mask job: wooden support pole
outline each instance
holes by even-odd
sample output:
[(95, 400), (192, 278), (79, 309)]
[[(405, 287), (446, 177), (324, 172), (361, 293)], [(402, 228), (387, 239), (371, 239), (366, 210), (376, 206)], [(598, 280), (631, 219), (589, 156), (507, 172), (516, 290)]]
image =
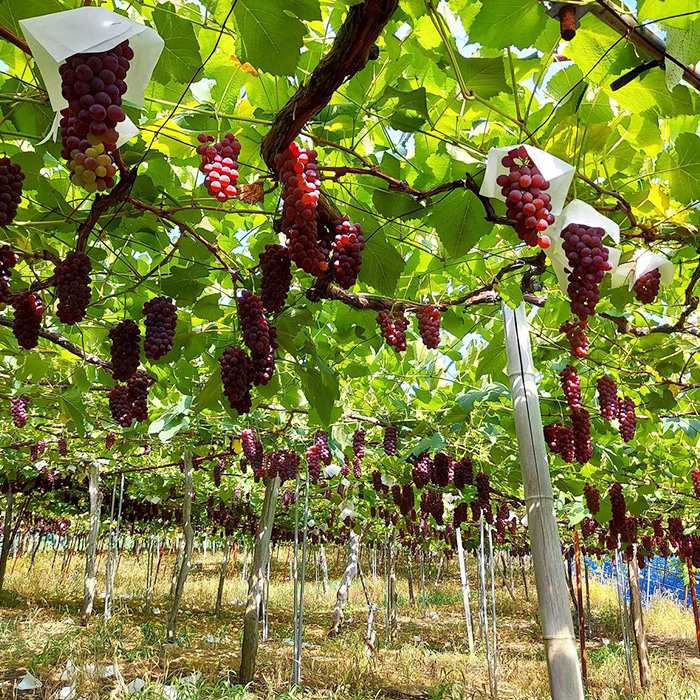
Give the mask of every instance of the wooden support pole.
[(250, 683), (254, 677), (259, 637), (258, 625), (262, 598), (263, 599), (265, 574), (270, 550), (270, 543), (280, 481), (278, 476), (267, 481), (264, 499), (254, 547), (253, 558), (248, 585), (248, 599), (245, 612), (241, 659), (238, 682), (243, 685)]
[(99, 533), (101, 504), (102, 499), (99, 487), (99, 466), (97, 462), (93, 462), (89, 468), (88, 476), (89, 482), (88, 486), (90, 507), (89, 522), (89, 534), (86, 553), (84, 592), (81, 614), (81, 624), (86, 625), (93, 610), (97, 581), (95, 572), (97, 541)]
[[(639, 569), (637, 559), (634, 555), (628, 562), (628, 572), (630, 591), (630, 607), (632, 623), (632, 628), (635, 640), (641, 684), (642, 688), (648, 688), (651, 682), (652, 674), (643, 618), (642, 598), (639, 581)], [(635, 555), (637, 548), (635, 544)]]
[(691, 591), (691, 595), (696, 632), (696, 636), (699, 654), (700, 656), (700, 617), (696, 587), (695, 575), (690, 557), (687, 562), (689, 578), (689, 587)]
[(188, 449), (184, 451), (185, 492), (183, 503), (182, 521), (184, 540), (183, 554), (177, 577), (172, 605), (168, 618), (166, 639), (170, 643), (175, 643), (176, 637), (177, 619), (186, 581), (188, 575), (194, 540), (194, 532), (191, 521), (193, 483), (192, 466), (192, 452)]
[(582, 568), (580, 543), (580, 539), (578, 530), (574, 529), (573, 537), (574, 541), (575, 564), (576, 574), (576, 587), (579, 631), (579, 639), (581, 651), (581, 668), (583, 685), (587, 688), (588, 684), (587, 669), (586, 638), (586, 631), (583, 601)]
[(514, 310), (502, 304), (508, 365), (526, 504), (541, 622), (552, 700), (583, 700), (584, 696), (573, 624), (569, 607), (565, 577), (561, 562), (560, 538), (554, 508), (554, 500), (545, 444), (527, 319), (524, 303)]

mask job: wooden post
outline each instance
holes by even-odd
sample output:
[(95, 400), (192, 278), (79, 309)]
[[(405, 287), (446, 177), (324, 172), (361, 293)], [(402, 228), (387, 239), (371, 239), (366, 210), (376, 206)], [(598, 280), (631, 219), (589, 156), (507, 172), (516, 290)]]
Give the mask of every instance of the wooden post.
[(699, 611), (695, 577), (691, 559), (689, 558), (687, 562), (689, 577), (689, 586), (691, 593), (697, 641), (699, 654), (700, 654), (700, 616)]
[(194, 540), (194, 532), (191, 522), (193, 481), (192, 472), (192, 452), (187, 448), (184, 453), (185, 491), (183, 502), (182, 522), (183, 526), (184, 543), (183, 555), (177, 578), (172, 606), (168, 617), (166, 638), (168, 643), (175, 643), (177, 620), (180, 605), (189, 569)]
[(254, 675), (258, 645), (258, 627), (261, 603), (263, 597), (265, 573), (268, 559), (276, 505), (280, 481), (278, 476), (267, 481), (261, 515), (256, 535), (248, 588), (248, 599), (245, 612), (241, 659), (238, 682), (244, 686), (252, 681)]
[[(630, 591), (630, 607), (633, 632), (635, 639), (641, 685), (643, 689), (649, 687), (652, 675), (643, 618), (642, 597), (639, 582), (639, 570), (636, 556), (632, 556), (628, 562), (628, 572)], [(637, 549), (635, 544), (635, 555)]]
[(580, 540), (578, 530), (574, 529), (573, 533), (576, 575), (576, 583), (577, 603), (579, 630), (579, 639), (581, 650), (581, 662), (582, 678), (584, 687), (588, 686), (587, 671), (586, 638), (586, 632), (583, 603), (583, 590), (582, 581)]
[(100, 525), (101, 495), (99, 487), (99, 466), (96, 461), (90, 465), (88, 474), (89, 484), (90, 515), (89, 536), (86, 551), (86, 560), (83, 603), (81, 613), (81, 625), (86, 625), (93, 610), (97, 581), (95, 573), (96, 551)]
[(456, 527), (456, 537), (463, 601), (468, 637), (469, 650), (470, 654), (474, 654), (474, 642), (473, 625), (470, 601), (470, 589), (464, 554), (461, 527)]
[(323, 591), (324, 595), (328, 595), (328, 571), (326, 554), (324, 545), (322, 543), (320, 546), (320, 564), (322, 573)]
[(4, 584), (7, 565), (13, 534), (12, 519), (14, 499), (13, 482), (8, 482), (7, 487), (6, 502), (3, 525), (4, 527), (2, 546), (0, 553), (0, 593), (2, 592)]
[(220, 616), (225, 581), (227, 569), (229, 550), (229, 542), (227, 538), (223, 548), (223, 555), (220, 572), (215, 610), (215, 614)]
[(560, 540), (554, 507), (554, 501), (543, 431), (528, 325), (524, 303), (514, 310), (503, 304), (502, 309), (504, 320), (507, 357), (524, 490), (543, 637), (552, 700), (583, 700), (584, 696), (573, 624), (569, 608), (566, 583), (561, 563)]
[(331, 637), (339, 634), (343, 621), (343, 609), (348, 597), (350, 584), (356, 575), (359, 563), (359, 549), (360, 535), (351, 531), (348, 549), (348, 557), (345, 572), (338, 588), (336, 599), (336, 604), (334, 609), (331, 628), (329, 633)]

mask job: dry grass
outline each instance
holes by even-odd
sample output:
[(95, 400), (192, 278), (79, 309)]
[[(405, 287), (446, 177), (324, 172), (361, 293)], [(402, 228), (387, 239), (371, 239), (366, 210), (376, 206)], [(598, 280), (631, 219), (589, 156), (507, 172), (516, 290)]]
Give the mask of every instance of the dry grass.
[[(240, 645), (245, 588), (239, 564), (234, 576), (226, 582), (222, 617), (213, 616), (218, 580), (218, 558), (196, 556), (197, 568), (188, 579), (175, 647), (163, 644), (172, 562), (162, 569), (151, 612), (144, 611), (145, 561), (125, 556), (118, 571), (114, 615), (107, 623), (97, 614), (86, 629), (76, 624), (82, 591), (82, 561), (74, 560), (65, 575), (60, 575), (60, 560), (51, 569), (51, 556), (40, 554), (33, 570), (21, 559), (11, 574), (0, 615), (0, 697), (14, 697), (13, 684), (28, 669), (45, 684), (40, 691), (19, 693), (19, 698), (54, 698), (67, 683), (60, 678), (69, 659), (76, 665), (76, 695), (91, 700), (124, 697), (126, 684), (137, 676), (147, 681), (143, 700), (164, 698), (163, 684), (175, 684), (178, 678), (200, 674), (196, 684), (181, 686), (179, 700), (246, 698), (332, 700), (368, 700), (372, 698), (447, 700), (488, 698), (485, 655), (482, 645), (472, 657), (468, 652), (456, 563), (452, 563), (446, 581), (434, 588), (432, 574), (427, 589), (427, 609), (409, 606), (406, 582), (402, 577), (399, 587), (400, 612), (398, 637), (388, 646), (383, 641), (383, 610), (376, 615), (378, 646), (375, 654), (368, 657), (363, 639), (367, 612), (361, 586), (353, 584), (344, 633), (334, 640), (327, 637), (335, 586), (324, 596), (312, 579), (306, 585), (305, 640), (302, 675), (303, 689), (288, 689), (291, 672), (291, 591), (284, 554), (275, 561), (270, 607), (270, 640), (261, 644), (256, 682), (247, 690), (235, 685)], [(530, 598), (526, 599), (522, 583), (516, 581), (515, 600), (500, 585), (497, 592), (499, 648), (499, 697), (511, 700), (542, 700), (549, 697), (533, 585), (529, 580)], [(660, 597), (646, 613), (655, 684), (640, 700), (700, 700), (700, 674), (692, 615), (674, 602)], [(590, 699), (613, 700), (629, 694), (624, 654), (620, 642), (619, 610), (615, 590), (591, 581), (591, 598), (594, 633), (589, 648)], [(371, 597), (381, 607), (383, 583), (368, 576)], [(116, 676), (103, 679), (98, 671), (106, 664), (114, 665)]]

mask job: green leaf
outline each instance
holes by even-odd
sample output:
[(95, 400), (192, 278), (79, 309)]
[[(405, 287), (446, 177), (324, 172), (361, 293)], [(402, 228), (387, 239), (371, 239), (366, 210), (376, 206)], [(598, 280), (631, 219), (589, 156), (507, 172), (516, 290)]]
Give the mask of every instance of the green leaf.
[[(506, 80), (504, 61), (503, 57), (495, 58), (464, 58), (459, 56), (457, 61), (460, 72), (468, 89), (480, 96), (487, 99), (493, 97), (502, 92), (513, 92)], [(447, 73), (451, 75), (451, 68), (446, 64), (440, 64)]]
[(369, 235), (363, 255), (363, 259), (359, 277), (360, 281), (373, 287), (382, 294), (392, 295), (396, 289), (400, 275), (405, 265), (404, 260), (393, 245), (388, 242), (382, 232), (379, 231), (373, 234)]
[(191, 22), (177, 15), (177, 10), (172, 3), (159, 4), (153, 13), (153, 18), (157, 31), (166, 43), (153, 75), (154, 79), (166, 83), (172, 80), (183, 84), (190, 82), (201, 63), (198, 42)]
[(80, 435), (85, 435), (85, 423), (86, 419), (85, 406), (80, 389), (76, 388), (72, 388), (63, 392), (60, 396), (60, 403), (64, 411), (75, 425), (75, 428)]
[(661, 118), (683, 114), (691, 114), (695, 113), (695, 107), (688, 88), (679, 84), (671, 93), (667, 87), (663, 71), (659, 69), (652, 69), (640, 78), (633, 81), (614, 93), (614, 98), (625, 110), (642, 113), (649, 111)]
[(483, 0), (482, 7), (471, 25), (469, 36), (470, 41), (478, 43), (490, 48), (501, 49), (513, 44), (520, 48), (527, 48), (533, 44), (548, 20), (541, 3), (522, 2), (522, 0)]
[(316, 414), (322, 425), (326, 426), (330, 424), (335, 400), (339, 397), (339, 389), (338, 378), (317, 355), (316, 360), (316, 367), (310, 366), (303, 368), (299, 366), (297, 370), (301, 379), (303, 391), (312, 412)]
[(675, 158), (666, 152), (662, 153), (657, 162), (657, 174), (668, 181), (674, 196), (682, 203), (687, 203), (697, 199), (700, 191), (700, 137), (694, 134), (684, 133), (677, 138), (675, 146)]
[(435, 228), (441, 241), (450, 257), (456, 259), (463, 257), (483, 237), (489, 234), (494, 225), (484, 220), (483, 206), (476, 195), (470, 191), (453, 191), (430, 208), (430, 222)]
[(251, 64), (255, 67), (274, 75), (287, 75), (292, 73), (298, 64), (302, 40), (306, 30), (300, 21), (286, 15), (284, 11), (287, 7), (286, 0), (238, 0), (234, 12), (242, 48), (240, 59)]

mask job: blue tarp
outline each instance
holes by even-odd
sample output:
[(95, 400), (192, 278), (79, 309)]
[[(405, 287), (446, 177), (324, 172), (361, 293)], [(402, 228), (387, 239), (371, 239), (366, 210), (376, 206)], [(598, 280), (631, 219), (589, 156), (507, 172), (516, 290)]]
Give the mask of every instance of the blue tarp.
[[(663, 595), (674, 599), (690, 607), (692, 603), (690, 594), (686, 595), (686, 588), (688, 577), (686, 565), (675, 557), (670, 557), (666, 559), (657, 556), (647, 562), (646, 567), (640, 571), (640, 586), (644, 605), (648, 606), (651, 598), (656, 595)], [(602, 582), (615, 581), (615, 565), (613, 560), (601, 560), (586, 558), (589, 574), (597, 578)], [(696, 590), (700, 598), (700, 584), (696, 582)]]

